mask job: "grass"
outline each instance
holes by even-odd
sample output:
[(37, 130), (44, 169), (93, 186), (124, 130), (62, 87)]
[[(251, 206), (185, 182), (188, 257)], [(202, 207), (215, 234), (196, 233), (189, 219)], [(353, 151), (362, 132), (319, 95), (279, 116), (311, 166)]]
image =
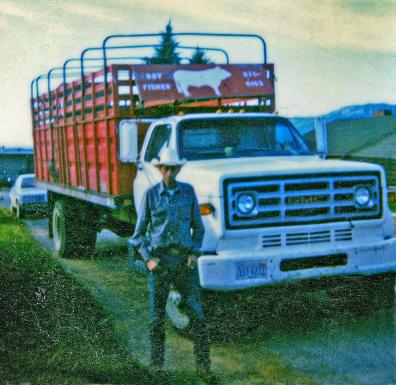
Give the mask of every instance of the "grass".
[(396, 213), (396, 202), (390, 202), (389, 205), (392, 212)]
[[(153, 374), (144, 366), (133, 360), (115, 330), (113, 318), (104, 312), (101, 305), (94, 299), (87, 289), (83, 288), (75, 279), (68, 276), (54, 259), (39, 247), (23, 225), (12, 218), (5, 209), (0, 208), (0, 306), (2, 319), (0, 325), (0, 382), (26, 382), (41, 384), (74, 384), (101, 383), (134, 384), (186, 384), (187, 379), (182, 374), (170, 376), (166, 374), (161, 378)], [(188, 383), (198, 383), (193, 378)]]

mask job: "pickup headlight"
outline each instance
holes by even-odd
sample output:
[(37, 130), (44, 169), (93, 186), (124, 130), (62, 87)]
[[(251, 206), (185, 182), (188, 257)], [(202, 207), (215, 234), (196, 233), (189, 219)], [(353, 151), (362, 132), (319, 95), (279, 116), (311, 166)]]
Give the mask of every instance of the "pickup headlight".
[(239, 212), (243, 215), (249, 215), (253, 213), (257, 210), (257, 201), (255, 195), (252, 193), (241, 193), (237, 198), (237, 208)]
[(372, 194), (370, 188), (364, 186), (360, 186), (355, 189), (354, 197), (355, 203), (358, 207), (365, 208), (365, 207), (369, 208), (373, 207), (374, 201), (373, 203)]

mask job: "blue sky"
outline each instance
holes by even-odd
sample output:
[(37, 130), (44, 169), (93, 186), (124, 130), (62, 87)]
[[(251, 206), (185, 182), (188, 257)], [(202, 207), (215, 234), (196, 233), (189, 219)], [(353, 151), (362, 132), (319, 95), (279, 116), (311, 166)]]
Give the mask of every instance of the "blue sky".
[[(51, 67), (60, 66), (69, 57), (78, 57), (85, 47), (99, 45), (106, 35), (118, 33), (156, 33), (162, 31), (171, 17), (175, 32), (218, 32), (249, 33), (262, 35), (267, 42), (269, 61), (275, 63), (277, 103), (278, 113), (290, 116), (315, 115), (325, 113), (345, 105), (373, 102), (396, 103), (396, 0), (252, 0), (246, 1), (224, 0), (145, 0), (68, 0), (1, 0), (0, 8), (0, 145), (19, 145), (28, 146), (32, 144), (29, 99), (29, 86), (32, 79), (42, 73), (46, 73)], [(256, 44), (229, 43), (224, 40), (224, 47), (228, 49), (234, 62), (252, 62), (260, 60), (260, 51)], [(178, 39), (179, 43), (204, 45), (212, 43)]]

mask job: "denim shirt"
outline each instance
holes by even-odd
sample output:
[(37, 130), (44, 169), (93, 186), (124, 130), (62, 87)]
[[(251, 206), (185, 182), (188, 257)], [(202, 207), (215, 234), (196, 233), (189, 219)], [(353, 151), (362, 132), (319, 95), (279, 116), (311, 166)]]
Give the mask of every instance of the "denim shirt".
[(139, 251), (145, 261), (149, 260), (152, 257), (150, 249), (163, 248), (173, 245), (177, 245), (190, 250), (195, 254), (199, 254), (203, 239), (204, 233), (204, 229), (196, 196), (193, 187), (187, 183), (176, 182), (176, 188), (173, 195), (168, 192), (161, 181), (160, 183), (147, 190), (143, 198), (140, 209), (132, 242)]

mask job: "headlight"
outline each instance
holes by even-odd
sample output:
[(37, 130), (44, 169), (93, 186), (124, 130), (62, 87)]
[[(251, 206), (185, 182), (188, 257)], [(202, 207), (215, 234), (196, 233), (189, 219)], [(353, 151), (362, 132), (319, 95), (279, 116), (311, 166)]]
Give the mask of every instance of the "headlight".
[(367, 187), (361, 186), (362, 187), (357, 187), (355, 190), (354, 198), (355, 202), (358, 207), (372, 207), (373, 205), (372, 194), (371, 190)]
[(252, 213), (253, 213), (256, 208), (257, 204), (256, 199), (254, 195), (250, 193), (243, 193), (238, 196), (237, 201), (237, 208), (240, 213), (244, 215), (248, 215)]

